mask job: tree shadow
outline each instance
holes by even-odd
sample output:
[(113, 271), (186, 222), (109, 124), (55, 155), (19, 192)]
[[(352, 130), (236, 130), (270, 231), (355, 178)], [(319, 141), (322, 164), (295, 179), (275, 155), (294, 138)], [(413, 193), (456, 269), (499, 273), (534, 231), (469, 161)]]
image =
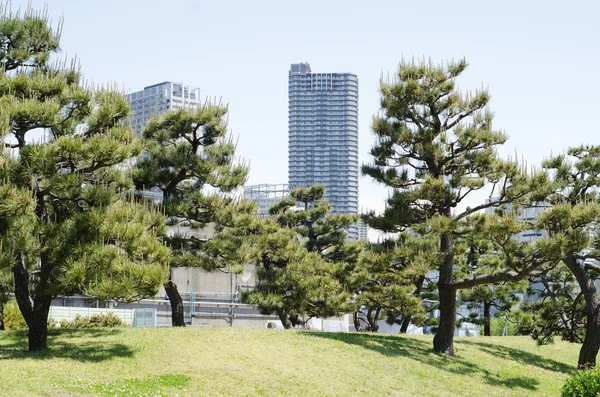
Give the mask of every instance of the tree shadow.
[(515, 361), (525, 364), (538, 367), (546, 370), (568, 374), (574, 373), (575, 367), (564, 363), (522, 350), (514, 348), (482, 342), (471, 340), (461, 340), (458, 344), (463, 344), (477, 346), (482, 351), (496, 357), (501, 357), (508, 360)]
[[(27, 341), (27, 331), (15, 331), (0, 335), (0, 361), (4, 360), (24, 358), (43, 360), (62, 358), (82, 362), (98, 362), (110, 360), (116, 358), (124, 358), (131, 357), (135, 354), (135, 350), (124, 344), (110, 342), (97, 337), (117, 334), (122, 331), (117, 329), (75, 329), (61, 330), (53, 329), (49, 331), (48, 344), (48, 350), (33, 352), (28, 352)], [(79, 338), (87, 338), (72, 342), (64, 339)]]
[(434, 352), (431, 348), (431, 342), (421, 340), (408, 337), (401, 337), (394, 335), (383, 335), (363, 333), (337, 333), (308, 331), (305, 335), (343, 342), (361, 347), (391, 357), (404, 357), (447, 372), (460, 375), (480, 375), (486, 384), (511, 388), (521, 388), (535, 391), (540, 383), (536, 378), (525, 376), (506, 378), (481, 367), (474, 363), (457, 356), (452, 357), (447, 355)]

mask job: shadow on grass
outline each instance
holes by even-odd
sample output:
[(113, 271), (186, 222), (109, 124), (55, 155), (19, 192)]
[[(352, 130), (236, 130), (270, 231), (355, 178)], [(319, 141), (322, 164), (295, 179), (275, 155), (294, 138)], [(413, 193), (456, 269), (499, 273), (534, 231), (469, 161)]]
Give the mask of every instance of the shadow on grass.
[[(494, 373), (474, 363), (459, 357), (451, 357), (447, 355), (433, 352), (431, 348), (431, 342), (410, 338), (386, 335), (355, 333), (306, 332), (305, 335), (338, 341), (358, 346), (390, 357), (404, 357), (447, 372), (459, 375), (481, 375), (487, 384), (509, 388), (519, 388), (531, 390), (537, 390), (539, 382), (536, 378), (525, 376), (520, 376), (507, 378), (501, 374)], [(538, 365), (535, 361), (529, 365)], [(538, 356), (542, 361), (547, 359)]]
[(555, 360), (546, 358), (542, 356), (522, 350), (504, 346), (470, 340), (461, 340), (459, 343), (478, 347), (482, 351), (496, 357), (501, 357), (508, 360), (519, 362), (525, 364), (539, 367), (546, 370), (568, 374), (574, 373), (575, 367)]
[(67, 329), (61, 330), (53, 329), (49, 331), (47, 351), (29, 352), (27, 348), (27, 331), (14, 331), (0, 334), (0, 361), (5, 360), (23, 358), (45, 360), (58, 358), (69, 359), (81, 362), (98, 362), (110, 360), (115, 358), (132, 357), (136, 352), (130, 347), (121, 343), (115, 343), (101, 339), (102, 336), (119, 334), (122, 330), (114, 329)]

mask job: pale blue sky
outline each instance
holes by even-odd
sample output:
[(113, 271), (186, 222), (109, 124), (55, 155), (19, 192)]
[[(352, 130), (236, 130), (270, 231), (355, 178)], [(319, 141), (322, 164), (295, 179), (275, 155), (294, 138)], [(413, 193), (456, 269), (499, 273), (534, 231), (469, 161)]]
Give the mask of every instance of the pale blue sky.
[[(61, 48), (68, 57), (78, 56), (86, 78), (97, 83), (115, 82), (126, 90), (138, 90), (147, 85), (169, 80), (200, 87), (203, 95), (222, 97), (230, 106), (230, 127), (239, 140), (238, 153), (252, 164), (249, 183), (287, 183), (287, 77), (290, 63), (309, 62), (314, 72), (353, 72), (359, 76), (359, 100), (360, 162), (370, 161), (368, 152), (374, 141), (370, 128), (371, 117), (379, 108), (378, 80), (382, 72), (393, 72), (401, 58), (426, 57), (438, 61), (466, 57), (470, 66), (458, 83), (463, 90), (488, 86), (492, 97), (490, 109), (496, 114), (495, 126), (503, 128), (510, 137), (502, 155), (514, 154), (515, 149), (534, 166), (548, 155), (582, 143), (600, 144), (600, 128), (597, 124), (600, 87), (600, 1), (588, 1), (416, 1), (289, 1), (97, 0), (50, 0), (48, 9), (54, 21), (63, 15), (64, 25)], [(380, 209), (388, 193), (365, 177), (360, 178), (360, 204), (365, 208)], [(28, 2), (12, 0), (13, 10)], [(34, 0), (32, 5), (39, 9), (45, 2)]]

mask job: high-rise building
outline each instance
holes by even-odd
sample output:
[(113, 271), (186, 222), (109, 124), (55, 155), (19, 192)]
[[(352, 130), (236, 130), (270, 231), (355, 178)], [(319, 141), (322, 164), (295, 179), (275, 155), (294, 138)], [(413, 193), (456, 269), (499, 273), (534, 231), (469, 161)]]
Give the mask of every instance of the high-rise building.
[[(326, 198), (332, 205), (334, 214), (357, 214), (359, 202), (358, 185), (359, 164), (358, 159), (358, 77), (351, 73), (312, 73), (309, 63), (291, 64), (289, 76), (289, 188), (317, 185), (324, 185), (326, 189)], [(349, 229), (349, 238), (358, 239), (358, 227), (354, 226)]]
[(132, 124), (137, 134), (139, 134), (151, 116), (159, 115), (169, 110), (182, 109), (196, 109), (202, 105), (200, 98), (200, 89), (174, 82), (164, 82), (145, 87), (140, 91), (128, 94), (127, 98), (131, 104), (132, 108)]
[(368, 241), (368, 225), (361, 219), (360, 219), (357, 225), (358, 231), (358, 240), (364, 241)]
[(289, 189), (287, 184), (261, 184), (257, 185), (249, 185), (244, 187), (244, 200), (251, 201), (258, 205), (259, 209), (259, 216), (264, 217), (270, 216), (269, 212), (269, 208), (273, 205), (284, 199), (290, 198), (289, 193)]

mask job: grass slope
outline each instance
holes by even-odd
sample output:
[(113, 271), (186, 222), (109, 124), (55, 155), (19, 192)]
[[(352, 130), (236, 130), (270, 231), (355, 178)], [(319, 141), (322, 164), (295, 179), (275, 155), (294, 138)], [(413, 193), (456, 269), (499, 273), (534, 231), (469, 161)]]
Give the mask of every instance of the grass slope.
[(206, 395), (327, 396), (369, 395), (378, 396), (558, 396), (564, 379), (574, 371), (579, 346), (561, 342), (540, 348), (528, 337), (456, 338), (456, 348), (459, 356), (454, 358), (434, 354), (431, 350), (431, 337), (279, 331), (275, 330), (226, 328), (142, 329), (54, 331), (50, 338), (50, 351), (34, 354), (26, 352), (26, 340), (23, 332), (0, 332), (0, 396), (202, 396)]

